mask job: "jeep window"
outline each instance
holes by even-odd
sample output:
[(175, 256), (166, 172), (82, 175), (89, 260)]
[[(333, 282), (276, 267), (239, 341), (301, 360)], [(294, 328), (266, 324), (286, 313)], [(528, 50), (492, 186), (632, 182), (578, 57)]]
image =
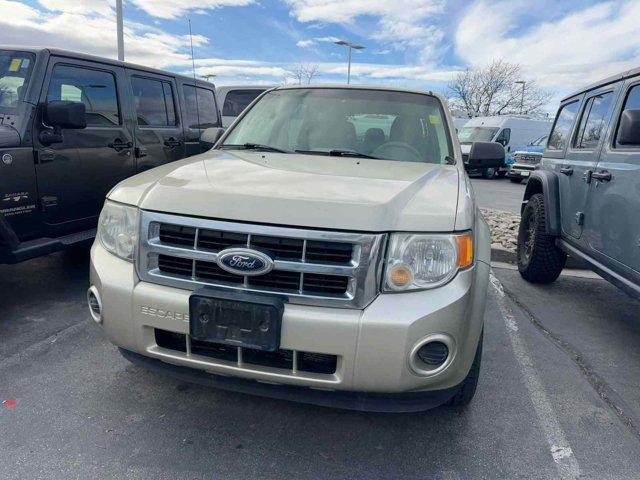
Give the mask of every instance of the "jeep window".
[(458, 131), (458, 136), (460, 143), (487, 142), (491, 142), (500, 128), (488, 127), (463, 127)]
[(231, 131), (221, 148), (240, 148), (244, 145), (261, 145), (289, 152), (308, 154), (358, 156), (389, 160), (445, 164), (453, 161), (452, 146), (441, 103), (436, 97), (422, 94), (381, 90), (330, 88), (277, 89), (265, 94)]
[[(630, 89), (624, 104), (621, 114), (627, 110), (640, 110), (640, 85), (635, 85)], [(636, 146), (630, 145), (624, 145), (625, 148), (630, 148), (628, 147), (636, 148)], [(617, 143), (616, 143), (616, 148), (621, 146)]]
[(87, 126), (111, 126), (120, 124), (120, 116), (115, 78), (112, 73), (104, 71), (59, 64), (54, 67), (47, 94), (47, 101), (61, 100), (85, 103), (86, 117)]
[(261, 94), (266, 90), (263, 89), (248, 89), (244, 90), (232, 90), (227, 93), (224, 102), (222, 116), (231, 116), (236, 117), (240, 115), (245, 108), (249, 105)]
[(0, 108), (7, 109), (14, 109), (17, 105), (19, 101), (23, 99), (25, 88), (35, 61), (35, 55), (28, 53), (2, 50), (0, 53)]
[(172, 85), (168, 82), (150, 78), (136, 77), (132, 77), (131, 83), (134, 94), (134, 103), (138, 125), (143, 126), (158, 127), (177, 126), (177, 120)]
[(579, 128), (574, 141), (573, 147), (577, 149), (593, 149), (597, 147), (604, 127), (607, 121), (613, 99), (613, 92), (608, 92), (589, 98), (586, 103), (583, 112)]
[(215, 99), (214, 92), (208, 89), (186, 85), (185, 84), (184, 89), (186, 113), (186, 124), (188, 128), (197, 129), (204, 129), (218, 126), (218, 114)]
[(553, 129), (550, 134), (547, 149), (552, 150), (564, 150), (566, 146), (578, 111), (579, 105), (578, 100), (571, 103), (563, 105), (558, 112)]

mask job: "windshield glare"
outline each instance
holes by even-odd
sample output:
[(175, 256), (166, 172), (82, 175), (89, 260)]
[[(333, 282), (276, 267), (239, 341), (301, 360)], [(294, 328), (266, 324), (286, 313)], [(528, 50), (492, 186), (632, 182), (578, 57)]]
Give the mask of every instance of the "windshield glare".
[(19, 101), (23, 99), (24, 95), (24, 89), (36, 57), (31, 53), (8, 51), (4, 50), (0, 52), (0, 108), (7, 108), (11, 109), (16, 107)]
[(222, 148), (241, 148), (248, 144), (265, 146), (289, 152), (328, 155), (364, 156), (387, 160), (444, 164), (453, 162), (451, 143), (442, 107), (438, 99), (433, 96), (393, 91), (327, 88), (323, 89), (294, 89), (269, 91), (240, 121), (227, 136)]
[(461, 143), (482, 142), (488, 142), (492, 141), (492, 140), (499, 129), (490, 127), (462, 127), (458, 133), (458, 137)]

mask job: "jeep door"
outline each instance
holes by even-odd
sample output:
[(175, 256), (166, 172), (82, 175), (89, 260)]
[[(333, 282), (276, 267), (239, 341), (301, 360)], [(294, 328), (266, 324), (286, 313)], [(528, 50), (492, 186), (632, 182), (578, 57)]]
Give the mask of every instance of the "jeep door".
[(127, 74), (129, 79), (133, 102), (135, 142), (135, 153), (137, 161), (137, 171), (144, 171), (185, 157), (185, 145), (183, 128), (180, 123), (177, 105), (176, 83), (173, 77), (143, 71), (128, 69)]
[(592, 175), (591, 189), (585, 223), (585, 235), (591, 248), (610, 259), (614, 260), (618, 271), (632, 269), (640, 273), (640, 144), (619, 144), (619, 126), (622, 113), (626, 110), (640, 110), (640, 78), (636, 77), (625, 82), (619, 96), (619, 101), (608, 130), (607, 138), (598, 163)]
[[(55, 235), (94, 227), (106, 195), (115, 184), (135, 173), (132, 133), (123, 113), (125, 109), (122, 94), (125, 89), (124, 70), (116, 66), (62, 57), (51, 57), (39, 103), (38, 113), (34, 128), (34, 147), (37, 152), (36, 172), (38, 189), (45, 222), (49, 233)], [(52, 128), (43, 122), (43, 111), (46, 101), (63, 100), (85, 103), (87, 128), (79, 130), (62, 130), (62, 143), (43, 144), (38, 134)]]

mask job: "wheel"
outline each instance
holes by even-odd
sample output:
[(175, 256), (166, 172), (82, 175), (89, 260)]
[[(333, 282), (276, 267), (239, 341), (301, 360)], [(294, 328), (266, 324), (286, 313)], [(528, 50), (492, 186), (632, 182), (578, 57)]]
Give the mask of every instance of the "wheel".
[(483, 332), (482, 332), (479, 340), (473, 362), (468, 375), (462, 383), (459, 390), (446, 404), (447, 406), (454, 407), (463, 407), (469, 404), (475, 395), (478, 382), (482, 356), (483, 336)]
[(522, 182), (522, 178), (515, 177), (511, 177), (510, 180), (513, 184), (514, 183), (520, 184)]
[(506, 171), (502, 170), (498, 170), (496, 174), (497, 178), (504, 178), (506, 174)]
[(565, 266), (567, 255), (556, 246), (554, 236), (545, 233), (546, 210), (542, 194), (535, 194), (529, 200), (523, 212), (518, 233), (517, 246), (517, 257), (518, 269), (522, 277), (526, 280), (533, 283), (550, 283), (556, 280)]
[(486, 179), (490, 179), (494, 178), (495, 174), (495, 169), (493, 168), (488, 168), (483, 170), (482, 171), (482, 178)]

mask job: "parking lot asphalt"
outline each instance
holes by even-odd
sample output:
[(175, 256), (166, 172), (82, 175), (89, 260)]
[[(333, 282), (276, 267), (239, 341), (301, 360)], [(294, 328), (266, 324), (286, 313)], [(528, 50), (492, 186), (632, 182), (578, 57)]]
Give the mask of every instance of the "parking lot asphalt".
[(492, 478), (637, 478), (640, 474), (640, 438), (637, 420), (640, 344), (639, 304), (600, 279), (563, 276), (552, 286), (530, 286), (513, 270), (494, 267), (485, 320), (485, 349), (478, 393), (472, 404), (463, 411), (441, 408), (418, 414), (370, 414), (315, 407), (205, 388), (176, 381), (129, 364), (103, 337), (86, 312), (85, 297), (88, 279), (88, 249), (79, 249), (0, 269), (0, 479), (132, 478), (205, 479), (439, 478), (443, 479)]
[(497, 178), (489, 180), (472, 176), (471, 180), (478, 204), (482, 208), (509, 212), (514, 213), (520, 213), (520, 209), (525, 189), (526, 183), (518, 184), (510, 182), (508, 178)]

